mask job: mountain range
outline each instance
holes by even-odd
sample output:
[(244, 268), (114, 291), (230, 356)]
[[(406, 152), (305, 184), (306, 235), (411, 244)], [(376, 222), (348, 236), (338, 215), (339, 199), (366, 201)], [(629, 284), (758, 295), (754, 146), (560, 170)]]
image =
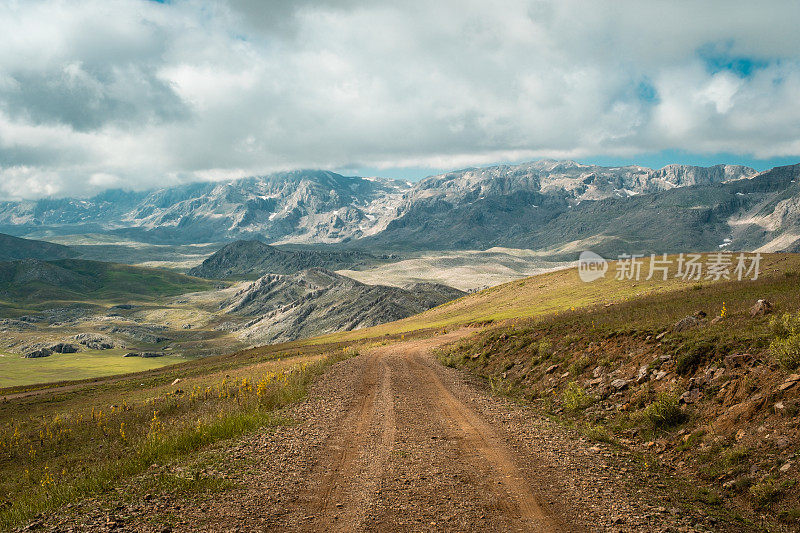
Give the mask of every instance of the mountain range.
[(736, 164), (707, 167), (672, 165), (656, 170), (638, 166), (606, 167), (566, 161), (547, 161), (469, 169), (433, 176), (416, 183), (380, 178), (346, 177), (329, 171), (296, 171), (224, 182), (190, 184), (149, 192), (109, 191), (91, 199), (66, 199), (0, 203), (0, 230), (25, 237), (91, 231), (115, 234), (143, 242), (158, 243), (221, 242), (253, 238), (267, 243), (330, 244), (353, 249), (406, 251), (411, 250), (479, 249), (501, 246), (551, 251), (553, 256), (571, 256), (578, 249), (591, 248), (604, 252), (663, 252), (717, 249), (721, 247), (775, 250), (794, 250), (800, 238), (800, 190), (796, 184), (800, 166), (779, 167), (762, 173)]

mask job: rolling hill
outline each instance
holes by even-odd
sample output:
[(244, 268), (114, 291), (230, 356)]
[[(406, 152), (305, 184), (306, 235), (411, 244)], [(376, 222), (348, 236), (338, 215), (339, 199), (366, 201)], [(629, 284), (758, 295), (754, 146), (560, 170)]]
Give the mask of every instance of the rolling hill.
[(287, 250), (268, 245), (260, 241), (251, 240), (249, 241), (237, 241), (226, 245), (196, 267), (189, 270), (188, 275), (212, 279), (256, 279), (266, 274), (290, 274), (310, 268), (321, 268), (334, 270), (377, 264), (381, 259), (373, 255), (357, 251)]
[(0, 261), (9, 261), (23, 259), (32, 259), (47, 260), (68, 258), (76, 256), (77, 252), (67, 246), (41, 241), (24, 239), (0, 233)]
[(78, 259), (66, 259), (50, 261), (28, 259), (15, 261), (0, 262), (0, 299), (9, 304), (44, 305), (54, 301), (91, 302), (116, 300), (127, 301), (137, 301), (211, 289), (216, 285), (211, 282), (168, 271)]

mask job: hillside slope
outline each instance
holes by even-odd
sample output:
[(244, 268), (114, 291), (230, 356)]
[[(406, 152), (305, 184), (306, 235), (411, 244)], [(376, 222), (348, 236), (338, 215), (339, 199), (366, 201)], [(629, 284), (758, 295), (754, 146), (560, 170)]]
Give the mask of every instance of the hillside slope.
[[(675, 277), (676, 263), (672, 263), (669, 277), (665, 281), (658, 275), (649, 280), (644, 279), (649, 273), (650, 257), (642, 259), (641, 279), (637, 281), (615, 279), (619, 262), (610, 262), (606, 276), (590, 283), (581, 282), (576, 267), (549, 272), (510, 282), (477, 292), (409, 318), (363, 330), (332, 335), (309, 341), (350, 340), (388, 334), (398, 334), (432, 328), (448, 328), (467, 325), (480, 325), (512, 319), (537, 317), (596, 305), (613, 305), (620, 302), (653, 294), (685, 290), (693, 287), (719, 283), (715, 281), (705, 280), (693, 281)], [(784, 278), (784, 272), (800, 272), (800, 254), (762, 254), (760, 275), (761, 279)], [(709, 255), (705, 254), (702, 261), (708, 261)], [(677, 256), (670, 256), (670, 260), (677, 261)]]
[(51, 301), (95, 302), (115, 299), (136, 301), (210, 289), (214, 287), (213, 283), (173, 272), (111, 263), (73, 259), (46, 261), (29, 259), (16, 261), (0, 262), (0, 299), (7, 302), (29, 305), (44, 305)]
[[(565, 310), (497, 325), (440, 352), (439, 357), (445, 364), (465, 369), (489, 381), (495, 391), (533, 404), (569, 425), (581, 428), (587, 438), (641, 454), (646, 465), (661, 465), (687, 480), (685, 505), (727, 509), (742, 522), (742, 530), (797, 530), (800, 504), (800, 476), (796, 452), (800, 444), (797, 417), (800, 408), (800, 303), (797, 299), (800, 259), (797, 255), (775, 255), (759, 280), (732, 281), (675, 287), (604, 305)], [(745, 518), (767, 522), (759, 526), (746, 524)]]

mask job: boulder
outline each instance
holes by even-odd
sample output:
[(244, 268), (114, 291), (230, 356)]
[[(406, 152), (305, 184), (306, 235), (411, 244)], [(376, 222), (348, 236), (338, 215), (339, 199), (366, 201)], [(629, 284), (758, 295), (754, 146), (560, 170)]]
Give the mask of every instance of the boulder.
[(700, 390), (696, 388), (690, 390), (685, 392), (681, 395), (679, 399), (679, 403), (691, 404), (695, 403), (700, 400), (701, 396)]
[(728, 369), (746, 365), (747, 363), (751, 362), (752, 358), (751, 354), (732, 354), (724, 357), (723, 363)]
[(750, 316), (753, 317), (763, 316), (767, 314), (771, 313), (773, 307), (771, 303), (767, 300), (763, 299), (759, 299), (750, 309)]
[(703, 322), (701, 319), (695, 316), (687, 316), (677, 322), (673, 325), (673, 331), (678, 332), (687, 330), (695, 328), (701, 326)]
[(619, 391), (623, 390), (628, 387), (629, 383), (628, 381), (624, 379), (619, 378), (612, 380), (609, 384), (611, 388), (617, 391)]
[(552, 365), (545, 370), (545, 374), (550, 374), (554, 372), (558, 369), (560, 365), (559, 364), (555, 364), (553, 365)]
[(800, 380), (800, 374), (790, 374), (784, 381), (777, 389), (779, 391), (784, 391), (795, 386)]

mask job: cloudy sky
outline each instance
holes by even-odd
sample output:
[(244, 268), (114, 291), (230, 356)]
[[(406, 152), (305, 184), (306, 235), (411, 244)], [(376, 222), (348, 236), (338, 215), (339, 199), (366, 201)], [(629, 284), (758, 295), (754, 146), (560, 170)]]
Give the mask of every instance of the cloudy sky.
[(6, 0), (0, 3), (0, 198), (18, 198), (90, 194), (106, 188), (146, 188), (201, 179), (219, 179), (293, 168), (327, 168), (344, 172), (418, 178), (442, 169), (551, 157), (612, 164), (638, 162), (645, 164), (741, 162), (762, 168), (800, 160), (800, 2), (748, 2), (468, 0), (343, 1), (283, 0), (174, 0), (164, 3), (141, 0)]

